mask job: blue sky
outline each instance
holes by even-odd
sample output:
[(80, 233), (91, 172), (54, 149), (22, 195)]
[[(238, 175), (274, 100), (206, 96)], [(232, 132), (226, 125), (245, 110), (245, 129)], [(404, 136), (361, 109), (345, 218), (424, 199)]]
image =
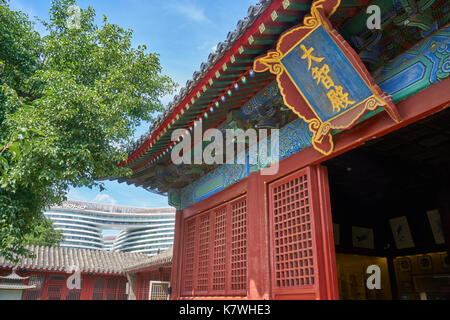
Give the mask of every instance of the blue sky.
[[(198, 70), (201, 63), (207, 60), (208, 56), (218, 42), (225, 40), (229, 31), (234, 30), (238, 21), (246, 16), (248, 7), (259, 2), (255, 0), (77, 0), (78, 5), (82, 8), (93, 7), (96, 11), (99, 23), (104, 13), (110, 22), (117, 24), (124, 28), (134, 30), (133, 45), (147, 44), (149, 51), (159, 53), (163, 72), (183, 87), (187, 80), (191, 79), (194, 71)], [(91, 190), (87, 188), (71, 189), (68, 195), (69, 199), (130, 206), (147, 207), (158, 207), (167, 206), (167, 198), (126, 184), (120, 184), (116, 182), (106, 182), (105, 186), (107, 190), (101, 193), (97, 190)], [(36, 16), (47, 21), (51, 0), (11, 0), (10, 5), (13, 9), (25, 12), (32, 18)], [(139, 137), (147, 131), (149, 124), (144, 124), (136, 130), (135, 137)], [(165, 104), (172, 100), (170, 96), (162, 99)], [(42, 32), (43, 28), (37, 24), (35, 29)]]

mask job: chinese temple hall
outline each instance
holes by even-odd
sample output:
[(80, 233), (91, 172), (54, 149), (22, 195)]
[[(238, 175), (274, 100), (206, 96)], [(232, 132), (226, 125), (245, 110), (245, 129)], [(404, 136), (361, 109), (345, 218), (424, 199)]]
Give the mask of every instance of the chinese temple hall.
[[(119, 165), (133, 169), (133, 176), (117, 180), (168, 196), (170, 205), (176, 208), (175, 236), (170, 277), (171, 299), (291, 299), (434, 300), (450, 298), (450, 264), (448, 256), (450, 235), (450, 2), (446, 0), (264, 0), (249, 8), (247, 15), (199, 68), (146, 134), (129, 149), (128, 159)], [(198, 150), (216, 155), (232, 150), (234, 161), (223, 164), (194, 161)], [(216, 148), (217, 139), (194, 136), (200, 128), (221, 130), (227, 150)], [(379, 9), (379, 27), (369, 25), (375, 11), (368, 12), (369, 5)], [(259, 143), (251, 139), (250, 129), (258, 129)], [(173, 161), (175, 152), (187, 162)], [(230, 131), (236, 134), (232, 139), (224, 134)], [(259, 129), (268, 129), (265, 137)]]
[(169, 285), (172, 256), (172, 248), (153, 256), (138, 253), (116, 252), (97, 250), (56, 247), (27, 247), (32, 256), (23, 257), (17, 262), (8, 261), (4, 257), (0, 257), (0, 300), (167, 300), (169, 295)]
[[(27, 248), (32, 255), (27, 257), (20, 257), (20, 261), (16, 262), (9, 261), (0, 256), (0, 300), (126, 300), (130, 297), (127, 292), (127, 282), (133, 283), (127, 279), (127, 273), (123, 270), (150, 260), (148, 256), (144, 254), (68, 248), (58, 247), (54, 248), (33, 246)], [(79, 285), (74, 279), (79, 276)]]

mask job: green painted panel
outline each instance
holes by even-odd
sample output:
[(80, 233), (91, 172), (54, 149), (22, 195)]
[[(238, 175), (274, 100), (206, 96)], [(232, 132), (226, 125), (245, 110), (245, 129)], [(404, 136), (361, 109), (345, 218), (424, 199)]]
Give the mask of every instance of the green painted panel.
[(195, 196), (196, 198), (200, 198), (212, 191), (220, 188), (224, 185), (224, 181), (223, 176), (217, 176), (210, 180), (206, 183), (199, 186), (195, 191)]

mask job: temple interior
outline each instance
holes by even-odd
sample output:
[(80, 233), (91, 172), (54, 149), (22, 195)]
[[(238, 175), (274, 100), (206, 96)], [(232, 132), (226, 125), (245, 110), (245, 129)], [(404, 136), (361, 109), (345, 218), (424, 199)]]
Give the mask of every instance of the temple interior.
[[(434, 223), (437, 214), (441, 208), (447, 207), (450, 200), (450, 110), (448, 109), (378, 139), (373, 140), (358, 148), (332, 159), (325, 163), (328, 169), (335, 239), (338, 276), (340, 295), (342, 299), (450, 299), (450, 267), (442, 232)], [(367, 290), (362, 279), (367, 278), (366, 269), (372, 263), (381, 267), (382, 290)]]

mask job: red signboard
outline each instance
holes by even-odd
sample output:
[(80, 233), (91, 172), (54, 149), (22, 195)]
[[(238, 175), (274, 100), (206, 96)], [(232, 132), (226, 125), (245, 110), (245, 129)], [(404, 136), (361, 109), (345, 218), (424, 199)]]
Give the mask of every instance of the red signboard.
[(277, 82), (285, 104), (295, 113), (309, 124), (309, 128), (313, 133), (312, 144), (315, 149), (324, 154), (329, 155), (334, 149), (331, 130), (341, 130), (351, 128), (368, 111), (383, 107), (394, 121), (400, 122), (400, 117), (390, 97), (384, 94), (376, 84), (357, 54), (332, 26), (327, 18), (333, 14), (340, 4), (340, 0), (319, 0), (314, 2), (311, 8), (311, 14), (305, 17), (302, 25), (293, 28), (282, 34), (278, 42), (275, 50), (271, 50), (267, 54), (256, 59), (254, 63), (254, 71), (259, 72), (269, 71), (277, 76)]

